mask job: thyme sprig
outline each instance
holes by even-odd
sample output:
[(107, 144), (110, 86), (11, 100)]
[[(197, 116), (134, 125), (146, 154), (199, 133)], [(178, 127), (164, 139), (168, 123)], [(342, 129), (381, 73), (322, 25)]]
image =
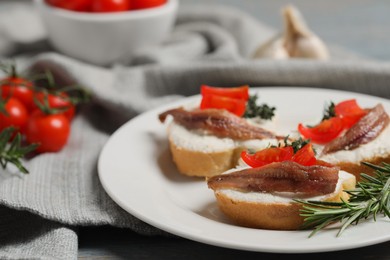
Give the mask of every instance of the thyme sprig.
[(331, 118), (336, 116), (335, 107), (335, 106), (334, 102), (331, 101), (327, 106), (326, 108), (325, 106), (323, 117), (321, 121), (323, 121)]
[(4, 130), (0, 132), (0, 166), (4, 169), (6, 168), (8, 163), (15, 165), (21, 172), (26, 174), (30, 172), (23, 166), (21, 161), (27, 154), (31, 152), (37, 148), (38, 144), (31, 144), (27, 146), (22, 146), (22, 135), (18, 132), (14, 137), (15, 128), (9, 127), (4, 129)]
[(341, 222), (341, 226), (336, 236), (340, 236), (347, 227), (358, 224), (361, 219), (374, 219), (375, 222), (379, 213), (390, 218), (390, 164), (384, 163), (380, 166), (367, 163), (362, 163), (375, 170), (375, 174), (372, 176), (362, 173), (360, 182), (358, 182), (355, 189), (346, 191), (350, 196), (349, 201), (333, 202), (313, 201), (295, 200), (299, 203), (304, 204), (300, 215), (304, 217), (304, 223), (302, 228), (313, 228), (309, 238), (327, 226), (334, 223)]
[(291, 146), (293, 148), (294, 154), (299, 150), (305, 146), (305, 145), (310, 143), (310, 139), (302, 139), (300, 136), (298, 139), (291, 141), (289, 140), (289, 136), (286, 136), (284, 139), (284, 147)]
[(275, 113), (275, 107), (271, 107), (266, 104), (258, 105), (257, 102), (258, 97), (257, 94), (250, 96), (247, 102), (246, 109), (246, 110), (243, 116), (245, 118), (250, 118), (259, 117), (263, 119), (270, 120), (272, 119)]

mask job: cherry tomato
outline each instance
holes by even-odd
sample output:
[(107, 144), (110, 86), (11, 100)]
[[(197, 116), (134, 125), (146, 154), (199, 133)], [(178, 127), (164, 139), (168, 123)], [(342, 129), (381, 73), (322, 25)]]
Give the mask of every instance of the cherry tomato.
[[(48, 94), (47, 95), (47, 96), (49, 108), (60, 109), (67, 109), (61, 114), (64, 114), (68, 119), (70, 122), (73, 118), (75, 113), (75, 105), (74, 105), (68, 100), (69, 96), (64, 92), (63, 92), (58, 95)], [(46, 95), (42, 92), (39, 92), (35, 94), (35, 98), (39, 101), (37, 102), (43, 103)], [(34, 108), (36, 109), (38, 108), (36, 104), (34, 104)]]
[(32, 82), (29, 81), (25, 79), (18, 77), (10, 77), (3, 79), (1, 82), (1, 95), (3, 99), (7, 99), (8, 97), (12, 97), (17, 99), (24, 104), (27, 109), (30, 110), (33, 106), (33, 95)]
[(7, 114), (0, 112), (0, 131), (6, 128), (11, 126), (16, 127), (18, 131), (23, 132), (26, 126), (28, 119), (28, 114), (27, 110), (23, 104), (17, 99), (13, 98), (9, 98), (3, 105), (5, 110)]
[(292, 157), (294, 153), (293, 148), (290, 146), (286, 147), (273, 147), (264, 149), (259, 151), (252, 155), (247, 153), (248, 152), (244, 151), (241, 153), (241, 157), (245, 163), (252, 167), (259, 167), (275, 162), (280, 162), (284, 161), (291, 160)]
[(207, 95), (211, 95), (209, 94), (215, 95), (233, 98), (237, 99), (241, 99), (248, 100), (249, 98), (249, 87), (250, 86), (246, 85), (239, 87), (227, 88), (213, 87), (206, 85), (202, 85), (201, 88), (201, 92), (202, 96)]
[(315, 153), (313, 149), (311, 144), (306, 144), (306, 145), (296, 152), (292, 157), (292, 161), (293, 161), (302, 165), (306, 166), (310, 166), (315, 165), (317, 161), (315, 157)]
[(336, 115), (342, 119), (345, 128), (349, 128), (360, 120), (363, 116), (367, 114), (368, 113), (357, 104), (356, 99), (350, 99), (352, 100), (348, 100), (338, 103), (335, 107), (335, 111)]
[(341, 119), (337, 117), (334, 117), (323, 121), (319, 124), (317, 126), (311, 127), (307, 127), (302, 124), (298, 124), (298, 130), (302, 136), (308, 139), (311, 139), (312, 142), (320, 144), (324, 144), (336, 138), (344, 129), (343, 123)]
[(40, 144), (37, 149), (37, 152), (56, 152), (60, 150), (64, 147), (67, 142), (70, 132), (70, 124), (68, 119), (64, 115), (60, 114), (51, 114), (47, 115), (39, 110), (35, 110), (31, 115), (27, 123), (26, 132), (26, 139), (28, 143), (38, 143)]
[(92, 0), (46, 0), (46, 4), (47, 3), (52, 6), (64, 9), (75, 11), (89, 11), (91, 8)]
[(220, 109), (224, 109), (236, 115), (241, 117), (245, 112), (246, 108), (246, 100), (230, 98), (231, 97), (226, 97), (215, 95), (204, 95), (202, 98), (200, 108), (203, 109), (213, 108)]
[(113, 12), (126, 11), (130, 9), (130, 1), (132, 0), (92, 0), (92, 12)]
[(142, 9), (155, 7), (160, 6), (166, 3), (168, 1), (166, 0), (132, 0), (132, 4), (131, 5), (132, 9)]

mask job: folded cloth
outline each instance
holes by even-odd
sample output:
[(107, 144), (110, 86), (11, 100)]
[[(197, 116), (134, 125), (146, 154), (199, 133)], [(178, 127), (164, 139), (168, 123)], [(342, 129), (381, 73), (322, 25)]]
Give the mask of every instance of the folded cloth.
[[(159, 105), (190, 95), (197, 94), (201, 83), (222, 86), (232, 86), (246, 84), (253, 86), (298, 86), (332, 88), (365, 93), (390, 98), (390, 92), (386, 89), (390, 78), (390, 64), (374, 62), (356, 62), (358, 57), (345, 53), (338, 53), (335, 60), (324, 62), (301, 60), (282, 61), (262, 60), (251, 60), (250, 57), (259, 44), (264, 43), (274, 31), (241, 11), (224, 7), (213, 8), (200, 6), (180, 10), (175, 29), (164, 45), (138, 54), (124, 64), (117, 64), (110, 67), (98, 67), (75, 60), (54, 52), (46, 41), (44, 31), (28, 3), (9, 4), (0, 9), (0, 51), (4, 56), (15, 58), (18, 65), (27, 70), (34, 71), (51, 70), (58, 81), (64, 84), (78, 83), (90, 89), (93, 94), (93, 101), (81, 109), (73, 122), (69, 142), (61, 152), (41, 154), (24, 163), (31, 173), (25, 177), (1, 171), (0, 178), (0, 235), (0, 259), (32, 258), (45, 259), (73, 259), (77, 257), (77, 236), (73, 229), (78, 226), (97, 225), (108, 225), (127, 228), (144, 235), (165, 235), (166, 233), (148, 225), (124, 211), (112, 201), (103, 189), (99, 181), (96, 167), (99, 153), (112, 132), (122, 124), (136, 115)], [(13, 24), (4, 22), (7, 18), (22, 24), (30, 37), (21, 37), (9, 27)], [(342, 59), (352, 57), (354, 61)]]

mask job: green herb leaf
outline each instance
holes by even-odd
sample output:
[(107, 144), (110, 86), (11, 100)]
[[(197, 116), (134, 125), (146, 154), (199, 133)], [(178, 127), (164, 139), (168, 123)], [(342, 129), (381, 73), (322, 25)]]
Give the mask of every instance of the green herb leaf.
[[(310, 139), (307, 139), (305, 140), (300, 137), (298, 137), (300, 138), (291, 142), (289, 139), (289, 135), (285, 136), (285, 137), (283, 141), (283, 144), (281, 143), (278, 144), (278, 146), (270, 146), (273, 147), (286, 147), (290, 146), (293, 148), (294, 154), (299, 150), (305, 146), (305, 145), (310, 143)], [(313, 149), (315, 153), (317, 152)]]
[(22, 138), (20, 133), (17, 133), (15, 137), (12, 139), (13, 135), (16, 129), (12, 127), (8, 127), (3, 130), (0, 134), (0, 166), (4, 169), (6, 168), (8, 163), (15, 165), (21, 172), (26, 174), (30, 172), (23, 166), (21, 161), (26, 155), (34, 150), (38, 147), (38, 144), (31, 144), (27, 146), (22, 146)]
[(346, 228), (353, 224), (358, 224), (361, 219), (373, 218), (375, 222), (377, 214), (382, 214), (390, 218), (390, 164), (384, 163), (380, 166), (367, 163), (362, 163), (376, 170), (374, 176), (365, 174), (361, 174), (361, 180), (357, 185), (355, 189), (346, 191), (350, 196), (349, 201), (333, 202), (294, 200), (302, 205), (301, 216), (305, 218), (302, 228), (313, 228), (312, 236), (316, 233), (330, 224), (338, 222), (343, 223), (337, 235), (340, 236)]
[(323, 117), (321, 121), (323, 121), (331, 118), (336, 116), (335, 109), (335, 104), (333, 102), (329, 102), (331, 103), (324, 109), (324, 113)]
[(248, 100), (246, 108), (246, 110), (243, 117), (246, 118), (250, 118), (259, 117), (263, 119), (270, 120), (272, 119), (275, 114), (274, 112), (276, 108), (268, 106), (267, 104), (257, 105), (257, 101), (258, 97), (257, 94), (255, 95), (251, 95)]
[[(299, 150), (305, 146), (306, 144), (310, 143), (310, 139), (307, 139), (305, 140), (300, 137), (300, 138), (292, 142), (291, 143), (292, 148), (293, 146), (294, 154)], [(287, 147), (287, 142), (286, 145)]]

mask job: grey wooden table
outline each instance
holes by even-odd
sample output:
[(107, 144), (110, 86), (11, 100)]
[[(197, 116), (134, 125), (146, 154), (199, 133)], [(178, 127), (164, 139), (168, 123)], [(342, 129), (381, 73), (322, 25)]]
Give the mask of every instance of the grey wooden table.
[[(221, 3), (238, 7), (270, 25), (275, 28), (281, 28), (282, 24), (280, 13), (280, 8), (287, 3), (293, 3), (301, 10), (312, 29), (316, 32), (327, 42), (341, 47), (368, 58), (383, 60), (390, 60), (390, 1), (383, 0), (379, 1), (359, 0), (322, 1), (298, 0), (294, 1), (270, 0), (265, 1), (253, 0), (181, 0), (180, 4), (185, 5), (195, 3)], [(328, 259), (390, 259), (390, 242), (362, 248), (337, 252), (310, 254), (300, 254), (292, 255), (249, 252), (216, 247), (195, 242), (180, 238), (145, 237), (136, 234), (128, 230), (124, 230), (107, 227), (99, 228), (79, 228), (79, 259), (200, 259), (235, 259), (239, 258), (246, 259), (291, 259), (291, 257), (302, 259)]]

